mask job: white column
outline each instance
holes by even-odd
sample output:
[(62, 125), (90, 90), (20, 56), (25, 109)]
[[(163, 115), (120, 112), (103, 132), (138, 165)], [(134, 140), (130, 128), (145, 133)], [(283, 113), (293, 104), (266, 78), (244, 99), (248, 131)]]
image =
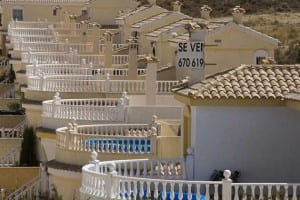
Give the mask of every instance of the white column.
[(147, 70), (146, 77), (145, 89), (146, 95), (146, 104), (149, 105), (155, 105), (156, 103), (156, 96), (157, 88), (156, 84), (157, 78), (157, 65), (158, 63), (156, 59), (149, 57), (147, 59), (146, 57), (147, 63), (147, 67), (146, 72)]
[(112, 67), (112, 33), (111, 33), (107, 31), (107, 32), (104, 33), (105, 39), (105, 48), (104, 52), (105, 60), (105, 67), (108, 68)]
[(128, 79), (131, 80), (135, 80), (137, 76), (137, 45), (137, 41), (136, 39), (132, 39), (130, 40), (129, 41), (129, 45), (128, 62)]
[(222, 200), (231, 200), (232, 198), (232, 180), (230, 179), (231, 173), (231, 171), (229, 170), (224, 170), (223, 176), (224, 174), (224, 179), (222, 181)]

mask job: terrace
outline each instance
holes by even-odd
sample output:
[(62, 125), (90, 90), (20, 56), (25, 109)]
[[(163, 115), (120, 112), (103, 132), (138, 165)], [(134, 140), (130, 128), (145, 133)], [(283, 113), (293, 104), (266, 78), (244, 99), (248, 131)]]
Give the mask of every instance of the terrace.
[[(83, 165), (87, 160), (88, 155), (93, 151), (98, 153), (102, 160), (106, 160), (124, 158), (144, 158), (146, 157), (159, 158), (163, 156), (169, 158), (181, 156), (182, 154), (179, 147), (181, 146), (182, 137), (178, 135), (179, 121), (174, 121), (170, 124), (163, 120), (159, 121), (153, 116), (153, 120), (148, 123), (143, 123), (133, 124), (127, 123), (83, 125), (78, 125), (76, 121), (67, 124), (69, 126), (56, 129), (56, 153), (55, 157), (56, 161), (70, 164)], [(164, 148), (171, 140), (175, 147), (171, 147), (168, 149)]]
[(144, 199), (153, 199), (194, 200), (198, 199), (200, 200), (211, 199), (215, 200), (264, 199), (299, 199), (299, 194), (300, 184), (288, 183), (233, 183), (230, 178), (231, 174), (230, 170), (224, 170), (224, 179), (221, 181), (197, 181), (185, 180), (189, 163), (184, 161), (184, 159), (143, 159), (121, 160), (107, 161), (101, 162), (97, 160), (97, 153), (93, 152), (91, 162), (82, 168), (82, 182), (80, 190), (81, 195), (81, 199), (117, 199), (121, 198)]

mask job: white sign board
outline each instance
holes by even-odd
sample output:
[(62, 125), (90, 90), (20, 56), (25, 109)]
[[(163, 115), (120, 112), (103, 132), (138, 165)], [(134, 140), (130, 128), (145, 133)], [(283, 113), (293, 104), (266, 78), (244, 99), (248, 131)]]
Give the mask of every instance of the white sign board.
[(177, 65), (175, 65), (179, 68), (204, 68), (204, 46), (203, 42), (180, 42), (178, 43), (177, 56)]
[(196, 82), (201, 79), (204, 75), (204, 69), (205, 65), (204, 58), (204, 43), (199, 41), (197, 42), (179, 42), (178, 44), (176, 62), (176, 66), (177, 80), (179, 80), (183, 79), (188, 76), (190, 78), (191, 82)]

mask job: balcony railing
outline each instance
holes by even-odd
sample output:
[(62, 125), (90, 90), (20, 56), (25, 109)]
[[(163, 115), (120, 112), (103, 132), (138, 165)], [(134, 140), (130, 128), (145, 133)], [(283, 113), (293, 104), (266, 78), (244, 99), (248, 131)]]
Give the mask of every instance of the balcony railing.
[[(110, 76), (108, 74), (104, 80), (98, 80), (96, 76), (36, 76), (32, 76), (28, 77), (28, 89), (30, 90), (56, 92), (85, 92), (98, 93), (102, 92), (111, 93), (121, 93), (126, 90), (129, 93), (145, 93), (146, 91), (145, 85), (146, 85), (145, 80), (110, 80)], [(157, 93), (170, 93), (171, 89), (174, 85), (178, 84), (178, 81), (156, 81), (156, 89)]]
[(50, 35), (48, 35), (44, 36), (37, 37), (31, 36), (23, 36), (22, 38), (18, 37), (12, 37), (10, 41), (10, 43), (14, 44), (15, 43), (19, 43), (21, 41), (27, 43), (34, 42), (49, 43), (54, 41), (55, 40), (54, 36)]
[(300, 183), (232, 183), (230, 177), (232, 173), (228, 170), (224, 170), (224, 179), (221, 181), (193, 181), (183, 180), (185, 176), (177, 176), (178, 172), (183, 171), (185, 165), (183, 160), (148, 160), (146, 159), (140, 160), (111, 161), (103, 162), (96, 161), (97, 153), (93, 152), (91, 164), (85, 165), (82, 169), (82, 182), (80, 190), (81, 195), (81, 199), (89, 199), (93, 200), (98, 199), (117, 199), (121, 198), (144, 199), (178, 199), (182, 200), (189, 199), (195, 199), (199, 200), (208, 199), (218, 200), (261, 199), (298, 199), (300, 196), (298, 192), (300, 188)]
[(156, 129), (147, 124), (121, 124), (99, 125), (92, 125), (78, 126), (73, 124), (69, 124), (69, 126), (57, 129), (56, 132), (57, 137), (56, 142), (57, 148), (68, 150), (89, 152), (93, 151), (104, 153), (109, 153), (118, 154), (122, 153), (131, 154), (131, 153), (138, 154), (152, 154), (156, 153), (157, 132)]
[(43, 117), (63, 119), (72, 119), (85, 120), (106, 121), (113, 121), (117, 122), (124, 121), (125, 118), (124, 107), (129, 103), (123, 102), (119, 99), (60, 99), (57, 94), (52, 100), (43, 101), (43, 111), (42, 115)]
[(75, 64), (81, 64), (84, 59), (86, 63), (93, 63), (95, 67), (96, 66), (104, 66), (104, 57), (103, 55), (83, 54), (78, 54), (77, 51), (71, 51), (67, 52), (23, 52), (21, 55), (21, 61), (24, 63), (48, 64), (51, 63), (61, 63), (66, 64), (64, 63)]
[[(82, 199), (90, 198), (91, 199), (114, 199), (130, 197), (134, 199), (139, 198), (141, 199), (149, 197), (159, 198), (159, 192), (161, 189), (175, 191), (179, 188), (181, 192), (183, 182), (177, 180), (185, 178), (185, 168), (183, 159), (139, 159), (137, 160), (128, 160), (101, 162), (94, 160), (93, 164), (85, 165), (82, 169), (82, 184), (80, 190)], [(215, 183), (217, 187), (219, 183)], [(168, 187), (165, 186), (169, 183)]]
[(70, 50), (71, 49), (76, 49), (78, 53), (92, 53), (93, 51), (93, 44), (91, 43), (67, 43), (47, 42), (24, 42), (20, 41), (22, 42), (13, 43), (13, 49), (19, 51), (25, 51), (44, 52), (66, 52)]
[[(99, 75), (104, 76), (109, 73), (111, 77), (118, 76), (128, 76), (128, 69), (122, 68), (121, 69), (115, 68), (96, 68), (92, 66), (94, 65), (73, 64), (35, 64), (31, 65), (26, 65), (26, 75), (29, 76), (35, 76), (41, 74), (43, 74), (47, 76), (60, 75)], [(145, 75), (146, 73), (146, 69), (137, 69), (137, 75)]]

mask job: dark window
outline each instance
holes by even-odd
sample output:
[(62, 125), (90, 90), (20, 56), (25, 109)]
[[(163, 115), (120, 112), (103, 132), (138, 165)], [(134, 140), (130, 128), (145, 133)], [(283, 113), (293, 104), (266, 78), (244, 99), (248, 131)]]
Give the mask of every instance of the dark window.
[(15, 21), (16, 20), (23, 21), (23, 10), (21, 9), (13, 9), (12, 13), (13, 11), (12, 16)]
[(81, 14), (84, 16), (84, 15), (88, 15), (88, 11), (85, 9), (83, 9)]
[(256, 57), (256, 64), (262, 64), (262, 60), (266, 58), (264, 57), (258, 57), (260, 56)]
[(55, 16), (57, 15), (57, 9), (55, 9), (57, 8), (53, 9), (53, 11), (52, 15)]

